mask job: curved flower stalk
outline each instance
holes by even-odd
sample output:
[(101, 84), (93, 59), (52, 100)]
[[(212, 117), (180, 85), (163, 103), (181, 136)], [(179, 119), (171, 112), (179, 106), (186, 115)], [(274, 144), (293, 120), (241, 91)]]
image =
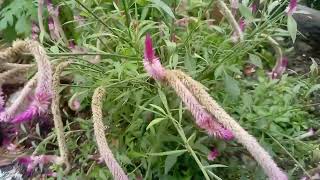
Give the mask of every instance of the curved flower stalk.
[(283, 56), (282, 50), (279, 44), (271, 37), (263, 34), (264, 37), (267, 37), (268, 42), (269, 42), (275, 51), (277, 56), (277, 60), (275, 65), (270, 73), (268, 73), (269, 77), (272, 79), (277, 79), (281, 78), (281, 77), (285, 71), (287, 67), (288, 63), (288, 59), (287, 58)]
[(60, 75), (63, 70), (69, 65), (71, 64), (71, 61), (66, 61), (68, 62), (63, 62), (59, 64), (56, 68), (53, 78), (53, 90), (52, 107), (51, 105), (52, 110), (54, 123), (55, 129), (57, 135), (57, 139), (59, 147), (60, 155), (62, 158), (66, 166), (65, 173), (68, 173), (70, 169), (70, 164), (68, 158), (68, 150), (66, 145), (66, 141), (65, 139), (63, 122), (62, 122), (60, 109), (59, 105), (60, 105), (59, 95)]
[(211, 97), (202, 86), (199, 86), (199, 83), (181, 71), (175, 70), (174, 71), (176, 75), (190, 90), (204, 107), (212, 114), (216, 117), (217, 121), (232, 131), (237, 141), (246, 147), (246, 148), (256, 160), (260, 165), (271, 180), (286, 180), (288, 179), (286, 175), (277, 165), (272, 159), (270, 155), (260, 146), (256, 139), (252, 136), (246, 131), (226, 112), (224, 110), (215, 100), (211, 98)]
[[(179, 79), (186, 87), (192, 94), (199, 103), (211, 114), (215, 117), (218, 123), (221, 123), (221, 125), (232, 132), (237, 141), (246, 147), (247, 149), (261, 166), (265, 172), (271, 180), (286, 180), (288, 179), (286, 175), (277, 165), (272, 159), (270, 155), (260, 146), (256, 139), (252, 136), (246, 131), (228, 114), (219, 105), (216, 101), (211, 98), (211, 97), (206, 91), (203, 85), (193, 79), (185, 74), (181, 71), (175, 70), (166, 71), (165, 78), (170, 79), (175, 77)], [(192, 103), (191, 98), (188, 96), (189, 100), (185, 102)], [(182, 90), (176, 90), (177, 94)], [(158, 70), (153, 70), (149, 72), (157, 71)], [(146, 46), (147, 49), (151, 46)], [(153, 76), (152, 74), (149, 75)], [(169, 76), (169, 78), (166, 77)]]
[(30, 120), (31, 119), (41, 114), (45, 113), (48, 109), (50, 102), (52, 94), (52, 71), (50, 62), (43, 47), (36, 41), (28, 40), (25, 41), (25, 48), (33, 54), (37, 63), (38, 68), (37, 79), (37, 87), (36, 85), (34, 96), (32, 101), (27, 110), (16, 116), (12, 122), (15, 123), (19, 123)]
[(77, 93), (75, 93), (70, 99), (68, 102), (68, 105), (70, 109), (74, 111), (78, 111), (80, 109), (81, 105), (81, 104), (78, 98), (79, 94)]
[(155, 56), (155, 53), (152, 44), (152, 40), (149, 33), (146, 35), (145, 44), (144, 58), (143, 61), (144, 67), (148, 74), (156, 80), (163, 80), (165, 77), (165, 70), (162, 66), (158, 57)]
[(222, 13), (226, 18), (228, 22), (229, 22), (232, 27), (234, 31), (238, 37), (239, 40), (242, 41), (244, 40), (243, 34), (240, 27), (239, 26), (232, 13), (224, 2), (223, 0), (217, 0), (217, 3), (218, 7)]
[(104, 127), (102, 119), (103, 119), (102, 114), (102, 104), (103, 98), (105, 95), (105, 91), (102, 87), (98, 87), (94, 92), (92, 99), (92, 119), (94, 127), (94, 132), (98, 146), (99, 151), (101, 155), (112, 174), (115, 180), (128, 180), (127, 176), (123, 170), (114, 157), (107, 143), (107, 142), (104, 131), (105, 127)]
[(0, 65), (2, 66), (3, 63), (14, 63), (18, 58), (19, 60), (19, 55), (20, 57), (22, 53), (27, 53), (25, 43), (26, 42), (18, 40), (13, 43), (13, 46), (8, 48), (4, 51), (0, 52)]

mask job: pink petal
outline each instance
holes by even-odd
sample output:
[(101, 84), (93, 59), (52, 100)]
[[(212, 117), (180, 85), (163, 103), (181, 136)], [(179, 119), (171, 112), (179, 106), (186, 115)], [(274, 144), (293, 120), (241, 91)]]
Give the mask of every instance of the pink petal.
[(155, 57), (155, 54), (153, 48), (152, 41), (151, 37), (149, 33), (147, 33), (145, 40), (145, 50), (144, 57), (145, 59), (150, 61), (152, 62)]
[(145, 41), (144, 60), (143, 59), (144, 67), (145, 69), (150, 76), (157, 80), (161, 80), (164, 79), (165, 75), (165, 70), (163, 66), (162, 66), (158, 57), (156, 57), (154, 52), (152, 44), (152, 40), (149, 33), (148, 35), (147, 33)]
[(212, 149), (209, 153), (207, 159), (210, 161), (214, 161), (212, 160), (216, 159), (219, 154), (218, 150), (216, 148), (212, 148)]

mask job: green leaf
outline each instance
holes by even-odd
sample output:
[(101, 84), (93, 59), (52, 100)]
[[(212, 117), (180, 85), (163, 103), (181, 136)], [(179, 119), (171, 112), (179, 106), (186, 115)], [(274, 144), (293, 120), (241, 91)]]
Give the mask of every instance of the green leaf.
[(51, 52), (54, 53), (59, 53), (59, 48), (56, 46), (51, 46), (50, 49)]
[(297, 31), (297, 24), (295, 20), (292, 16), (293, 15), (288, 15), (287, 22), (287, 28), (293, 42), (294, 43), (296, 39)]
[(15, 29), (18, 34), (24, 34), (22, 33), (28, 34), (31, 30), (31, 26), (30, 21), (27, 21), (26, 17), (20, 17), (16, 23), (15, 28)]
[(169, 174), (168, 173), (177, 161), (178, 156), (176, 155), (171, 155), (167, 156), (167, 157), (165, 161), (165, 174)]
[(222, 167), (228, 167), (228, 166), (221, 164), (214, 164), (212, 165), (204, 166), (205, 169), (208, 169)]
[(314, 58), (310, 58), (312, 57), (309, 58), (312, 60), (312, 63), (310, 67), (310, 71), (312, 74), (316, 74), (317, 76), (318, 72), (318, 65), (316, 61), (315, 62)]
[(166, 119), (167, 118), (157, 118), (153, 120), (152, 120), (146, 128), (147, 130), (154, 126), (156, 124), (157, 124)]
[(251, 95), (250, 95), (247, 93), (243, 93), (242, 98), (243, 103), (245, 108), (247, 108), (251, 109), (251, 107), (253, 103), (253, 101)]
[(307, 93), (306, 96), (309, 96), (311, 93), (320, 89), (320, 84), (315, 84), (317, 85), (313, 85)]
[(178, 54), (174, 53), (176, 54), (172, 54), (174, 55), (170, 56), (170, 60), (171, 68), (175, 69), (177, 67), (178, 63), (178, 58), (179, 60)]
[(245, 19), (250, 20), (254, 19), (253, 18), (252, 12), (249, 7), (244, 6), (243, 4), (239, 4), (239, 10), (241, 14), (241, 15), (245, 17)]
[(163, 90), (162, 92), (160, 88), (159, 87), (158, 92), (159, 96), (164, 106), (167, 111), (167, 112), (171, 112), (170, 111), (167, 101), (166, 96), (163, 92)]
[(240, 94), (240, 89), (238, 83), (235, 79), (230, 76), (226, 74), (225, 73), (224, 81), (225, 89), (227, 93), (234, 97), (238, 97)]
[(157, 153), (147, 153), (147, 155), (152, 156), (162, 156), (171, 155), (175, 155), (179, 154), (180, 155), (188, 151), (185, 149), (181, 150), (176, 150), (163, 152)]
[(249, 57), (250, 63), (260, 68), (263, 68), (262, 62), (259, 56), (258, 56), (254, 54), (249, 54)]
[(279, 1), (275, 1), (271, 3), (270, 3), (267, 8), (268, 15), (269, 14), (273, 11), (273, 9), (279, 5), (281, 3)]
[(186, 69), (187, 69), (190, 74), (193, 74), (196, 70), (196, 65), (197, 67), (196, 62), (188, 53), (187, 51), (186, 54), (186, 55), (184, 59), (184, 65)]
[(152, 2), (155, 6), (160, 8), (165, 12), (172, 18), (175, 19), (175, 16), (170, 7), (162, 1), (160, 0), (150, 0), (150, 2)]
[(224, 65), (222, 64), (216, 68), (214, 72), (214, 75), (215, 79), (219, 78), (219, 76), (220, 78), (224, 70)]
[(196, 131), (188, 138), (187, 142), (192, 145), (192, 143), (193, 145), (196, 138)]
[(151, 106), (159, 111), (164, 115), (167, 113), (160, 107), (156, 105), (152, 104), (149, 105)]

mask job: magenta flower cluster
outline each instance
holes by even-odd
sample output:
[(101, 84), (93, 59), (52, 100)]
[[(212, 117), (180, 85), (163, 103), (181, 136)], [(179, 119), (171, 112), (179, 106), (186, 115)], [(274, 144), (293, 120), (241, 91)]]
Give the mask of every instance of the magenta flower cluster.
[(28, 174), (29, 175), (31, 175), (33, 171), (34, 173), (35, 168), (43, 166), (50, 163), (58, 164), (62, 164), (63, 162), (62, 158), (54, 155), (43, 155), (35, 156), (31, 155), (33, 156), (26, 156), (18, 158), (18, 163), (19, 163), (25, 167)]
[(12, 121), (14, 123), (21, 123), (27, 121), (36, 117), (42, 114), (46, 113), (50, 104), (51, 98), (51, 94), (49, 94), (46, 92), (39, 92), (41, 93), (36, 93), (31, 104), (30, 105), (27, 110), (15, 117)]
[(297, 7), (297, 0), (290, 0), (289, 5), (286, 10), (287, 14), (290, 15), (291, 15), (296, 11)]
[(165, 76), (165, 70), (162, 66), (158, 57), (155, 56), (155, 53), (152, 44), (152, 40), (149, 33), (146, 36), (145, 42), (144, 61), (143, 61), (145, 69), (149, 75), (155, 79), (156, 80), (163, 80)]

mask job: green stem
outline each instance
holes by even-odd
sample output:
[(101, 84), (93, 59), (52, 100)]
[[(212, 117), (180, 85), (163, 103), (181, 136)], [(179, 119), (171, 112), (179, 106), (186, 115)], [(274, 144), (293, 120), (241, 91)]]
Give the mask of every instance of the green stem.
[(182, 128), (179, 126), (178, 125), (175, 119), (172, 117), (171, 112), (168, 112), (169, 117), (172, 121), (172, 122), (174, 125), (180, 136), (184, 143), (186, 148), (191, 154), (199, 167), (203, 174), (206, 180), (210, 180), (210, 178), (201, 162), (189, 144), (187, 139), (184, 133)]
[[(115, 35), (117, 35), (117, 33), (102, 20), (94, 13), (82, 3), (79, 0), (75, 0), (77, 3), (89, 13), (96, 19), (104, 26), (109, 30)], [(117, 36), (118, 38), (124, 42), (129, 43), (131, 46), (132, 44), (132, 43), (127, 41), (124, 37), (120, 36)]]
[(122, 0), (122, 3), (124, 7), (126, 18), (126, 24), (128, 28), (129, 28), (131, 21), (131, 19), (129, 13), (127, 4), (127, 0)]
[(272, 136), (270, 134), (266, 133), (266, 134), (274, 140), (286, 153), (290, 156), (293, 161), (295, 161), (295, 162), (303, 171), (309, 178), (311, 178), (310, 174), (309, 174), (299, 162), (299, 161), (296, 160), (291, 153), (287, 151), (285, 147), (283, 147), (281, 143), (276, 139)]
[[(133, 59), (137, 60), (142, 58), (137, 57), (127, 56), (115, 54), (107, 53), (101, 53), (89, 52), (87, 53), (47, 53), (48, 56), (95, 56), (97, 55), (111, 57), (117, 57), (122, 58)], [(23, 55), (31, 55), (33, 54), (27, 53), (23, 53)]]

